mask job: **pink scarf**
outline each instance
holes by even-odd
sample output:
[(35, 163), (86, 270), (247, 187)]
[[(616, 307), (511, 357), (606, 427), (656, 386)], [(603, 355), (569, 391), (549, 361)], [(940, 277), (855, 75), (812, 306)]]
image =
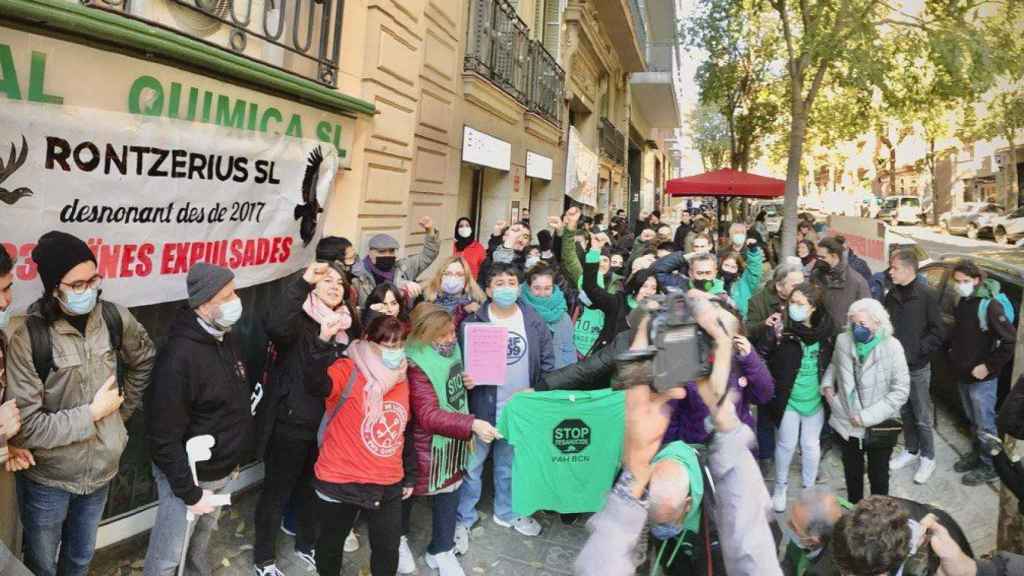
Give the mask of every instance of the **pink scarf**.
[(361, 374), (365, 377), (367, 382), (364, 388), (364, 409), (367, 421), (373, 423), (377, 422), (383, 415), (383, 399), (395, 386), (406, 378), (407, 362), (403, 360), (402, 365), (397, 369), (393, 370), (388, 368), (384, 365), (380, 354), (372, 343), (362, 340), (354, 340), (347, 350), (347, 354)]
[(350, 341), (346, 331), (352, 326), (352, 318), (350, 313), (346, 306), (342, 303), (337, 310), (333, 310), (322, 301), (315, 293), (311, 292), (303, 305), (303, 309), (309, 317), (321, 325), (329, 325), (340, 321), (342, 326), (334, 338), (337, 343), (342, 344), (346, 344)]

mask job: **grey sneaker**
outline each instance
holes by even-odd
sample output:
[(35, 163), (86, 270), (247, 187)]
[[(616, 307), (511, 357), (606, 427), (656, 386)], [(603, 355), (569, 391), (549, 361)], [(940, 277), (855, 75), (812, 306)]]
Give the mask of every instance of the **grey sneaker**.
[(307, 571), (316, 571), (315, 550), (311, 550), (307, 552), (296, 549), (294, 553), (296, 557), (300, 560), (300, 565), (304, 566)]
[(968, 472), (982, 465), (979, 453), (973, 449), (959, 458), (954, 465), (954, 471), (958, 473), (963, 473)]
[(469, 528), (462, 524), (457, 524), (455, 530), (454, 538), (455, 552), (460, 555), (464, 555), (468, 552), (469, 546)]
[(274, 563), (273, 563), (262, 566), (255, 566), (255, 576), (285, 576), (284, 573), (279, 570)]
[(967, 486), (975, 486), (984, 484), (994, 480), (998, 479), (998, 474), (991, 465), (984, 465), (984, 464), (965, 474), (962, 479), (962, 483)]

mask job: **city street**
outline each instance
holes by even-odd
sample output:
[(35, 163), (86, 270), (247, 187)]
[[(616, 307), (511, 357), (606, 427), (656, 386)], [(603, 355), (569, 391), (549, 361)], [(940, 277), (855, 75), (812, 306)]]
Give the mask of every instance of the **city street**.
[(951, 235), (937, 227), (915, 226), (899, 226), (895, 230), (916, 240), (921, 247), (926, 251), (931, 258), (936, 259), (945, 254), (956, 253), (973, 253), (981, 251), (1008, 249), (1012, 246), (996, 243), (990, 239), (980, 238), (976, 240), (969, 239), (965, 236)]

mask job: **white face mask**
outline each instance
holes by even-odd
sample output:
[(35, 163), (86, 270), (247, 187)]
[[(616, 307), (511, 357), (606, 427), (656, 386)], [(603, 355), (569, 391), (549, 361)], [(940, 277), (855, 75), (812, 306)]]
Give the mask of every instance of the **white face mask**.
[(5, 329), (9, 323), (10, 318), (12, 311), (12, 306), (8, 304), (8, 307), (2, 311), (0, 311), (0, 330)]
[(970, 297), (974, 293), (975, 287), (973, 281), (967, 281), (965, 282), (958, 282), (956, 288), (959, 295), (964, 298)]
[(462, 238), (467, 238), (471, 237), (472, 233), (472, 228), (470, 227), (463, 226), (458, 228), (458, 235)]

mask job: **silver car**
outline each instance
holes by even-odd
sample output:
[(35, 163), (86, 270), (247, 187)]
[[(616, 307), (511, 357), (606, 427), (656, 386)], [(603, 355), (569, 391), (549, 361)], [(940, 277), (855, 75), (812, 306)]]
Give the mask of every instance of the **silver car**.
[(1020, 240), (1024, 240), (1024, 207), (1021, 207), (1016, 210), (1008, 214), (1003, 215), (993, 219), (993, 234), (996, 242), (1001, 243), (1013, 244)]
[(986, 202), (970, 202), (962, 205), (959, 209), (943, 214), (940, 218), (940, 223), (949, 234), (964, 234), (972, 239), (976, 239), (980, 235), (988, 235), (993, 233), (993, 223), (997, 217), (1001, 216), (1003, 211), (998, 205)]

